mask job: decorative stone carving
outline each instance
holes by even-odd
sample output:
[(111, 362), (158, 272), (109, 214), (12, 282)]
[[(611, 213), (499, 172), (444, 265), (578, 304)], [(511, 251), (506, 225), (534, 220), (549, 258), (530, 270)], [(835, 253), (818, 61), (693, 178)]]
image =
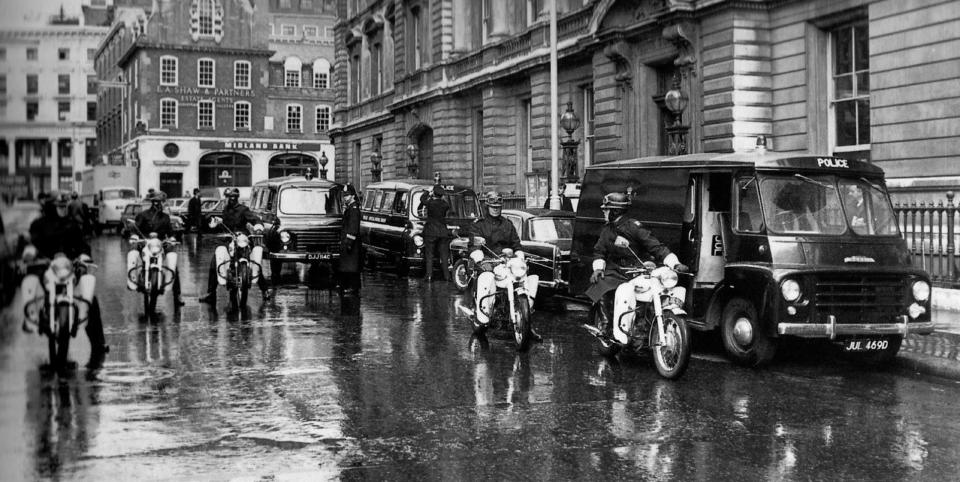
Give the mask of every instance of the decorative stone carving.
[(628, 47), (625, 42), (620, 41), (604, 47), (603, 54), (615, 64), (616, 71), (614, 77), (622, 89), (632, 89), (633, 75), (631, 65), (628, 59)]
[(681, 22), (665, 27), (662, 32), (662, 37), (676, 46), (678, 54), (674, 61), (674, 65), (678, 68), (684, 77), (688, 75), (696, 76), (695, 66), (697, 62), (693, 45), (691, 40), (694, 28), (691, 24), (685, 22)]

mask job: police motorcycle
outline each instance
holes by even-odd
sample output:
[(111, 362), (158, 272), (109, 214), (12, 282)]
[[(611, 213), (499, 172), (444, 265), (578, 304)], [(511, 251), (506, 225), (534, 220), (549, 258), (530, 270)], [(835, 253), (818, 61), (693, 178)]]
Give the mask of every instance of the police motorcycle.
[(94, 297), (96, 281), (94, 275), (98, 267), (88, 255), (80, 255), (74, 261), (62, 253), (55, 254), (52, 259), (38, 258), (34, 246), (27, 246), (22, 254), (21, 267), (29, 275), (24, 278), (21, 288), (24, 318), (23, 329), (27, 332), (36, 332), (47, 337), (50, 368), (59, 371), (71, 367), (68, 357), (70, 340), (77, 335), (80, 325), (88, 321), (92, 313), (99, 308)]
[(127, 230), (133, 233), (129, 239), (130, 245), (136, 248), (128, 254), (127, 265), (127, 287), (132, 291), (137, 291), (143, 293), (145, 315), (155, 316), (157, 300), (173, 282), (177, 266), (177, 254), (171, 252), (179, 243), (171, 238), (162, 241), (156, 233), (142, 234), (132, 219), (125, 220)]
[(257, 232), (257, 234), (248, 234), (231, 230), (225, 225), (220, 217), (212, 217), (209, 224), (211, 229), (220, 226), (230, 236), (231, 240), (226, 247), (222, 246), (217, 247), (215, 252), (217, 277), (218, 283), (222, 286), (226, 286), (231, 304), (237, 308), (246, 307), (250, 287), (257, 282), (262, 272), (262, 249), (260, 245), (262, 238), (262, 227), (258, 229), (248, 223), (247, 228), (248, 232)]
[[(532, 328), (531, 313), (532, 303), (531, 299), (535, 298), (539, 280), (536, 275), (529, 275), (524, 253), (520, 251), (515, 252), (509, 248), (505, 248), (498, 254), (486, 246), (483, 237), (475, 237), (476, 241), (481, 247), (470, 252), (470, 278), (467, 292), (471, 299), (476, 301), (475, 311), (464, 310), (471, 315), (474, 332), (478, 336), (483, 335), (491, 325), (499, 328), (512, 329), (518, 351), (527, 351), (534, 340), (535, 336)], [(495, 290), (477, 299), (477, 282), (480, 275), (485, 272), (492, 272), (495, 280)], [(487, 321), (480, 320), (481, 312)]]
[[(648, 349), (652, 351), (654, 365), (662, 377), (673, 380), (682, 376), (688, 366), (691, 354), (691, 340), (685, 312), (683, 308), (687, 289), (678, 285), (679, 273), (666, 266), (657, 267), (654, 263), (641, 261), (643, 266), (631, 267), (619, 267), (618, 272), (628, 281), (615, 290), (609, 290), (590, 310), (590, 323), (582, 325), (598, 342), (598, 350), (601, 355), (612, 357), (624, 350), (639, 354)], [(614, 310), (614, 294), (621, 289), (632, 289), (633, 296), (627, 296), (625, 307)], [(630, 251), (636, 258), (636, 253)]]

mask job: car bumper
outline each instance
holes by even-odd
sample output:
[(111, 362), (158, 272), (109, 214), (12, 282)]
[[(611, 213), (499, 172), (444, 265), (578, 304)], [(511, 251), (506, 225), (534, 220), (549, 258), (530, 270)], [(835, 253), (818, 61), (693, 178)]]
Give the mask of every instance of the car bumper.
[(908, 317), (903, 315), (900, 323), (837, 323), (835, 316), (828, 316), (828, 323), (778, 323), (778, 334), (812, 338), (825, 338), (834, 339), (838, 336), (863, 335), (886, 335), (931, 334), (935, 330), (933, 321), (921, 322), (908, 322)]
[(331, 261), (339, 259), (339, 253), (301, 253), (269, 252), (264, 254), (264, 258), (273, 260), (284, 261), (311, 262)]

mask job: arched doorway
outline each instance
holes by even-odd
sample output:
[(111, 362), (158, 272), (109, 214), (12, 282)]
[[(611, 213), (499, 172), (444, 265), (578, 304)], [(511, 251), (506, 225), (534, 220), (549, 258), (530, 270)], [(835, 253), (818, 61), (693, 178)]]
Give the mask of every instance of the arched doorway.
[(272, 157), (269, 162), (268, 178), (273, 178), (294, 175), (301, 176), (306, 174), (309, 169), (313, 176), (318, 176), (318, 161), (311, 156), (301, 153), (284, 153)]
[(417, 161), (418, 167), (416, 175), (412, 177), (422, 179), (433, 179), (434, 173), (433, 162), (433, 129), (429, 126), (419, 122), (407, 133), (408, 142), (418, 147)]
[(199, 162), (199, 188), (251, 187), (251, 159), (244, 154), (233, 152), (214, 152), (202, 156)]

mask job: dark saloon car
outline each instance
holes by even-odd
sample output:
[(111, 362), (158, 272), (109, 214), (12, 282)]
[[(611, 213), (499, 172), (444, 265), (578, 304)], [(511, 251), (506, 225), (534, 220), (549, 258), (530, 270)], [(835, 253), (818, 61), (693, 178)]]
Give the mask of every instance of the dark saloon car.
[[(417, 179), (384, 181), (365, 186), (362, 207), (361, 236), (365, 253), (365, 265), (372, 267), (383, 260), (395, 266), (398, 274), (405, 276), (411, 268), (422, 270), (424, 262), (424, 240), (422, 234), (426, 219), (425, 203), (431, 194), (434, 185), (433, 181)], [(441, 184), (444, 190), (444, 198), (451, 207), (446, 219), (448, 230), (456, 231), (481, 217), (481, 209), (476, 193), (468, 187)]]
[[(501, 214), (514, 225), (521, 240), (522, 248), (526, 255), (529, 273), (539, 275), (541, 294), (538, 298), (542, 298), (567, 291), (567, 272), (570, 260), (570, 250), (575, 216), (574, 212), (535, 208), (531, 209), (504, 209)], [(462, 237), (451, 240), (451, 259), (453, 264), (454, 282), (460, 291), (465, 290), (469, 281), (469, 254), (467, 250), (468, 238)]]

